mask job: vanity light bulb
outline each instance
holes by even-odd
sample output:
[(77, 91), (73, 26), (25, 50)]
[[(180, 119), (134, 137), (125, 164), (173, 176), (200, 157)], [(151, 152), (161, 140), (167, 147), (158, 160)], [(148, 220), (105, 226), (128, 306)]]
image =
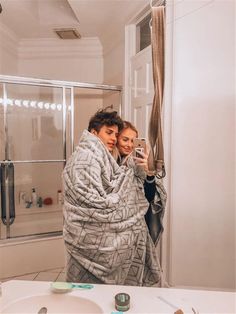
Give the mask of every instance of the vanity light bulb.
[(3, 98), (0, 98), (0, 104), (3, 104)]
[(56, 109), (56, 104), (54, 103), (51, 104), (51, 109), (54, 110)]
[(43, 102), (38, 102), (37, 106), (41, 109), (43, 108)]
[(7, 104), (13, 106), (13, 100), (11, 99), (7, 99)]
[(45, 103), (44, 106), (45, 109), (49, 109), (50, 108), (50, 104), (49, 103)]
[(21, 100), (17, 99), (14, 101), (14, 102), (16, 106), (21, 106)]
[(31, 101), (30, 104), (30, 106), (35, 108), (36, 106), (36, 101)]
[(23, 106), (28, 107), (29, 105), (29, 101), (28, 100), (24, 100), (23, 102)]
[(59, 104), (58, 103), (57, 108), (60, 112), (62, 108), (62, 106), (63, 105)]

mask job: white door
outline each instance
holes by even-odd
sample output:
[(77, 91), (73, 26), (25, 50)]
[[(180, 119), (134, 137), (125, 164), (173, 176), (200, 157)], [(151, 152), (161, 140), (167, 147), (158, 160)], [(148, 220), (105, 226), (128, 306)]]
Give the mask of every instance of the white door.
[(148, 130), (149, 120), (151, 112), (154, 92), (153, 89), (152, 63), (151, 46), (149, 46), (141, 51), (131, 58), (131, 119), (133, 123), (137, 128), (139, 132), (139, 137), (148, 138)]

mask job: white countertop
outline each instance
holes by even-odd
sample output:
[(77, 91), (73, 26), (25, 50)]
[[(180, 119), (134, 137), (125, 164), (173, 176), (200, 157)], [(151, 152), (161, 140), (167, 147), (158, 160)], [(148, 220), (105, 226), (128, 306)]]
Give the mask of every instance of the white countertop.
[[(90, 290), (74, 290), (69, 292), (70, 295), (86, 298), (95, 302), (101, 307), (104, 313), (111, 314), (112, 312), (116, 312), (114, 305), (114, 297), (117, 293), (122, 292), (128, 293), (130, 296), (130, 309), (123, 313), (132, 314), (145, 313), (172, 314), (177, 310), (169, 304), (172, 304), (181, 309), (185, 314), (189, 313), (193, 314), (194, 312), (201, 314), (206, 313), (210, 313), (214, 314), (218, 313), (227, 314), (231, 314), (236, 313), (236, 293), (232, 292), (197, 290), (189, 290), (183, 289), (138, 287), (111, 285), (98, 285), (94, 284), (94, 288)], [(54, 293), (50, 290), (51, 282), (14, 280), (2, 283), (2, 295), (0, 299), (0, 309), (4, 309), (9, 304), (18, 299), (38, 295), (50, 295)], [(65, 297), (68, 293), (67, 294), (60, 294), (61, 298)]]

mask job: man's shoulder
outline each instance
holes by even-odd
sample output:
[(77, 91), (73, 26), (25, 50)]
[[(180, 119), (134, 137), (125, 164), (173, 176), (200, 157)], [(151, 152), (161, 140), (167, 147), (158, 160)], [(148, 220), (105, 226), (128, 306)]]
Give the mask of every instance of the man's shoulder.
[(74, 163), (78, 163), (91, 164), (92, 161), (95, 162), (97, 158), (96, 159), (96, 154), (95, 154), (91, 151), (90, 150), (86, 150), (78, 146), (70, 158), (70, 161)]

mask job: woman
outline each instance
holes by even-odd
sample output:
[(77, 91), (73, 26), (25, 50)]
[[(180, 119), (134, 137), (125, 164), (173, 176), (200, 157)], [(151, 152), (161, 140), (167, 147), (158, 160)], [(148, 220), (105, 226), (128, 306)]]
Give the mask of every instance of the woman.
[(123, 164), (130, 157), (134, 159), (137, 165), (143, 168), (146, 173), (146, 178), (144, 182), (144, 192), (149, 205), (145, 218), (149, 231), (151, 238), (156, 246), (163, 230), (162, 220), (163, 218), (166, 201), (166, 193), (164, 188), (161, 182), (148, 169), (148, 165), (147, 161), (148, 157), (148, 153), (147, 150), (144, 154), (140, 153), (143, 158), (131, 157), (131, 155), (134, 148), (134, 141), (138, 136), (138, 132), (136, 128), (128, 121), (124, 121), (124, 127), (121, 131), (118, 136), (117, 142), (117, 146), (118, 152), (117, 161), (119, 165)]

